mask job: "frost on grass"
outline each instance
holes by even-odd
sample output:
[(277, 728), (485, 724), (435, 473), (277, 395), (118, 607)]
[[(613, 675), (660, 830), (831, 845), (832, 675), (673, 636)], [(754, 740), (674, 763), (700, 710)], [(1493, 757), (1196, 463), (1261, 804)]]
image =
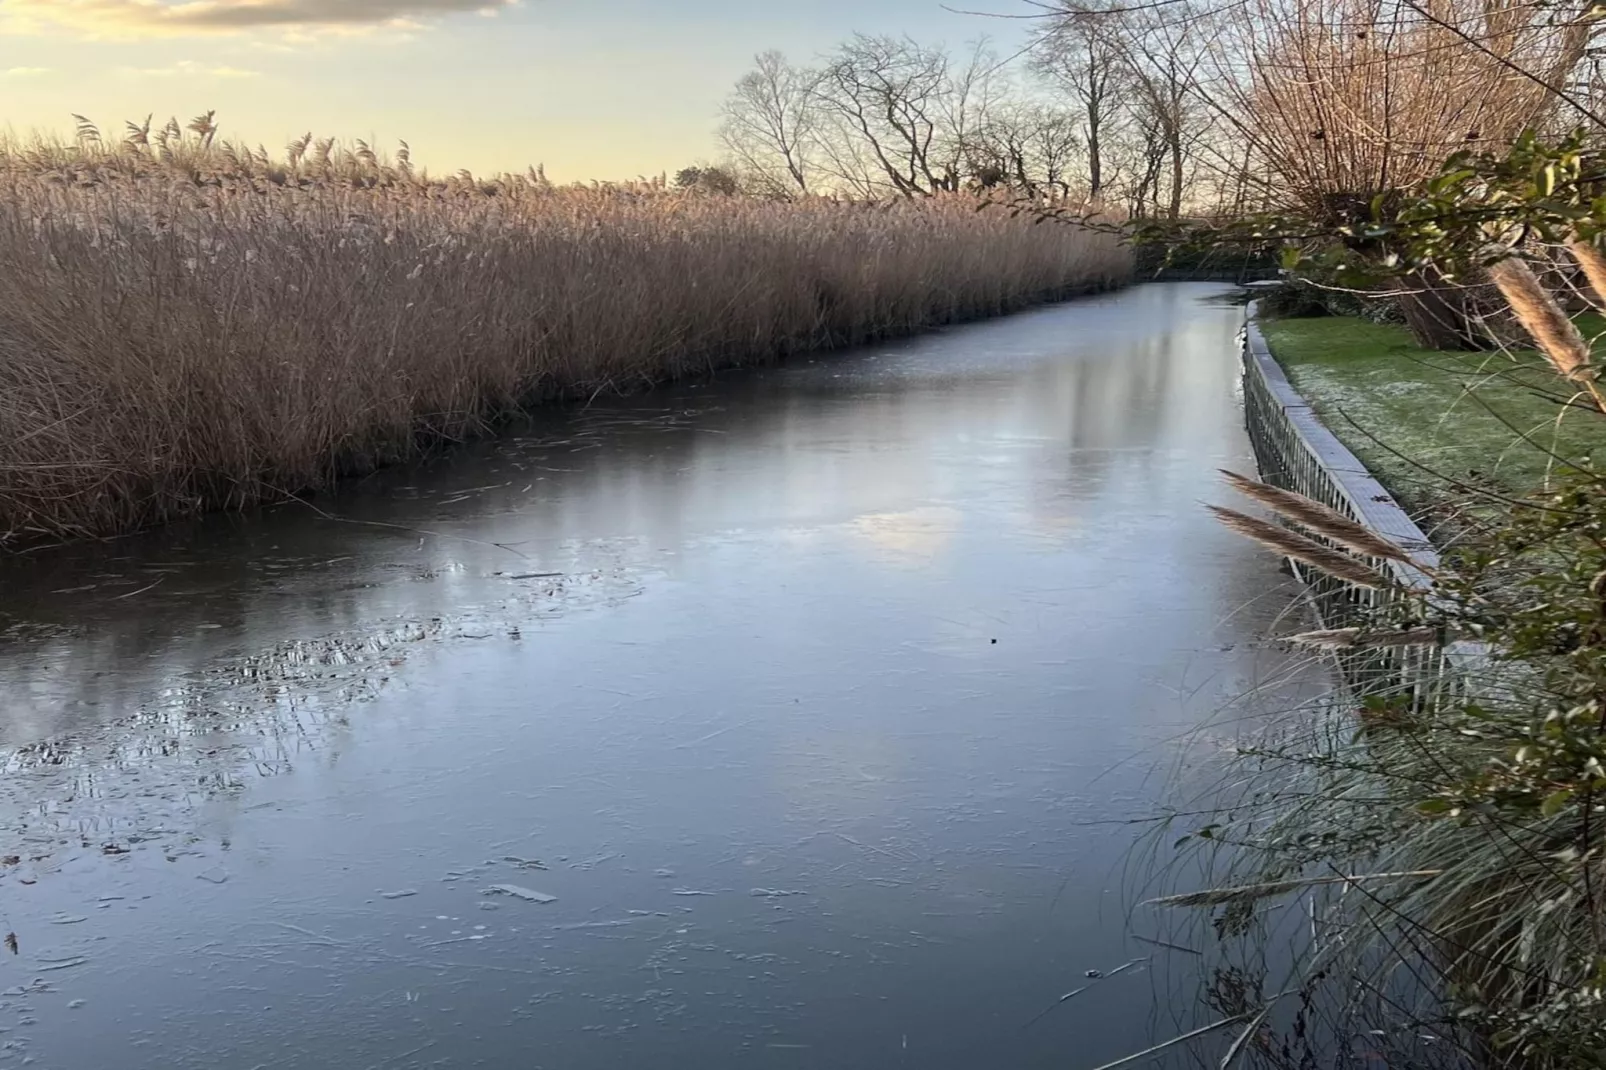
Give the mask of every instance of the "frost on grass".
[(1402, 328), (1336, 317), (1266, 322), (1266, 339), (1294, 385), (1328, 426), (1411, 512), (1431, 518), (1454, 502), (1465, 500), (1468, 487), (1522, 493), (1545, 482), (1556, 455), (1588, 454), (1596, 429), (1557, 402), (1554, 375), (1530, 352), (1447, 353), (1417, 349)]

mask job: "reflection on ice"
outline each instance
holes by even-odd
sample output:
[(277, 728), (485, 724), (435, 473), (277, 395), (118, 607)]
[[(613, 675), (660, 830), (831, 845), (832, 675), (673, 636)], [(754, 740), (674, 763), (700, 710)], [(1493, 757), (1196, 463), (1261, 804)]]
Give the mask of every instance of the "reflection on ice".
[(1189, 730), (1272, 668), (1254, 637), (1288, 598), (1274, 566), (1198, 509), (1218, 467), (1244, 464), (1232, 344), (1238, 310), (1200, 303), (1208, 287), (1150, 287), (830, 358), (561, 411), (426, 466), (378, 475), (333, 498), (1, 563), (0, 926), (19, 936), (0, 1010), (0, 1064), (31, 1056), (52, 1067), (442, 1066), (953, 1067), (1094, 1065), (1199, 1023), (1194, 1005), (1164, 991), (1196, 958), (1125, 934), (1132, 818), (1159, 799)]

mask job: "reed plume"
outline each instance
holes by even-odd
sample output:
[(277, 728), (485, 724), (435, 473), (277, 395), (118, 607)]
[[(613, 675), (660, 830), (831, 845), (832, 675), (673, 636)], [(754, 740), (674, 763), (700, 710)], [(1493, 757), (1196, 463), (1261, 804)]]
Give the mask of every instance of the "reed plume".
[(1402, 548), (1324, 504), (1303, 495), (1226, 470), (1219, 470), (1227, 482), (1243, 494), (1283, 516), (1353, 552), (1420, 567)]
[(1519, 321), (1559, 376), (1579, 386), (1589, 394), (1597, 410), (1606, 413), (1606, 400), (1597, 384), (1588, 343), (1551, 294), (1546, 291), (1529, 265), (1513, 255), (1488, 267), (1488, 273)]
[(1365, 588), (1384, 589), (1394, 586), (1388, 578), (1346, 554), (1274, 523), (1258, 519), (1228, 508), (1209, 505), (1208, 509), (1228, 528), (1282, 555), (1303, 563), (1334, 577)]
[(1597, 310), (1606, 311), (1606, 259), (1593, 243), (1580, 239), (1576, 239), (1568, 244), (1569, 251), (1588, 283), (1585, 296)]

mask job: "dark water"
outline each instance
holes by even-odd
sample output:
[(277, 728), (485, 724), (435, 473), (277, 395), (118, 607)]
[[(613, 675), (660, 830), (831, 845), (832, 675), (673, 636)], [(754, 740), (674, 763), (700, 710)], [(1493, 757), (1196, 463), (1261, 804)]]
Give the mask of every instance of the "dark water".
[[(1270, 657), (1254, 639), (1289, 598), (1273, 563), (1207, 517), (1216, 467), (1249, 465), (1235, 394), (1237, 308), (1208, 301), (1219, 286), (1156, 286), (709, 384), (596, 403), (423, 468), (376, 477), (340, 496), (236, 518), (0, 563), (1, 847), (0, 923), (18, 935), (20, 955), (0, 955), (0, 1064), (66, 1068), (495, 1067), (1090, 1067), (1211, 1018), (1193, 1003), (1192, 960), (1133, 938), (1156, 930), (1130, 819), (1153, 814), (1180, 761), (1213, 745), (1199, 727), (1264, 677)], [(557, 897), (547, 904), (486, 892), (501, 883)]]

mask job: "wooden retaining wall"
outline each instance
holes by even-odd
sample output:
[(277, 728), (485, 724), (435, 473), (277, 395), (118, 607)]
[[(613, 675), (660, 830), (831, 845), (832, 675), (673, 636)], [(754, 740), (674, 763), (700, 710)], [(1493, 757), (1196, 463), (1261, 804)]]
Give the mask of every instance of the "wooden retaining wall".
[[(1360, 461), (1321, 421), (1306, 400), (1295, 390), (1269, 350), (1257, 322), (1258, 303), (1250, 303), (1241, 341), (1246, 425), (1263, 480), (1320, 501), (1399, 545), (1429, 571), (1439, 567), (1439, 554), (1414, 521)], [(1483, 645), (1458, 641), (1443, 647), (1400, 647), (1341, 654), (1338, 659), (1343, 674), (1354, 689), (1365, 694), (1405, 695), (1418, 704), (1434, 704), (1464, 691), (1473, 669), (1486, 659)], [(1296, 574), (1305, 582), (1322, 628), (1337, 628), (1419, 620), (1432, 599), (1432, 579), (1421, 569), (1393, 561), (1373, 560), (1368, 563), (1417, 595), (1363, 588), (1292, 563)]]

